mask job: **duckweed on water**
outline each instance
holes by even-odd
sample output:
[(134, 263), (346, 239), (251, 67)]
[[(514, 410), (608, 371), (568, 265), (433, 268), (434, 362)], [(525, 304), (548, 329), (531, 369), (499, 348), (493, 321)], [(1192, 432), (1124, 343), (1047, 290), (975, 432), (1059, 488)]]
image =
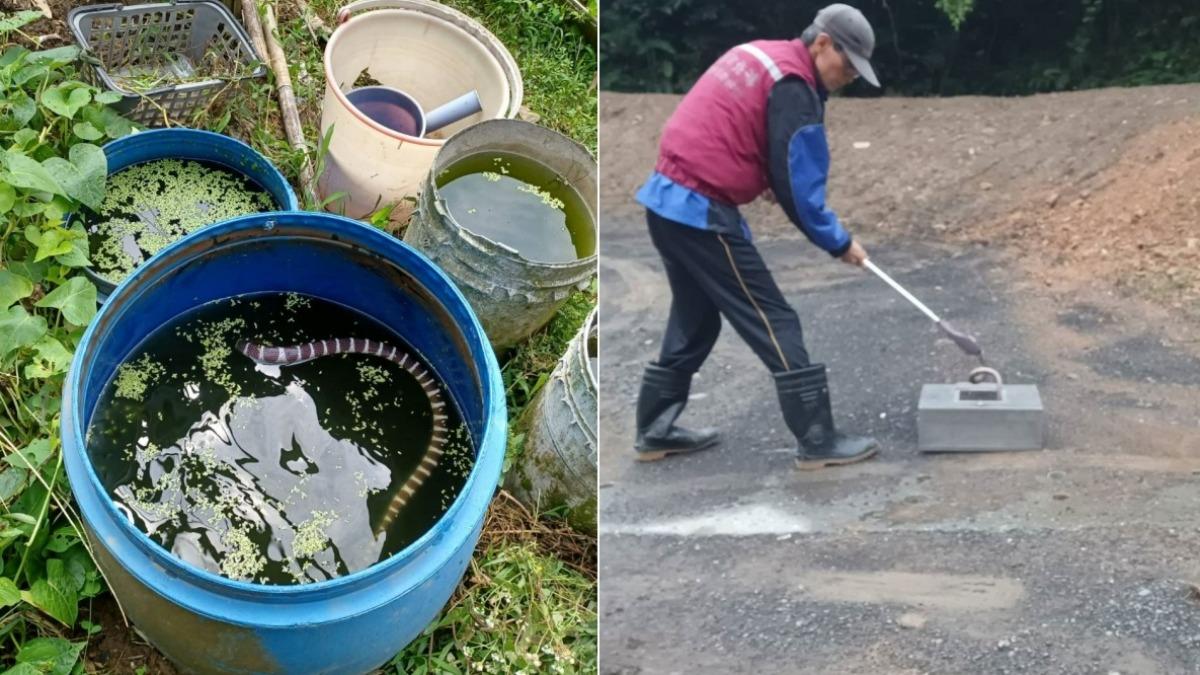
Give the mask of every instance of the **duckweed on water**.
[(233, 346), (237, 333), (245, 328), (245, 321), (239, 318), (228, 318), (201, 326), (198, 338), (205, 351), (199, 358), (199, 363), (207, 380), (224, 388), (232, 396), (237, 396), (242, 388), (232, 377), (226, 365), (230, 356), (233, 352)]
[(310, 300), (306, 297), (296, 293), (287, 293), (285, 297), (285, 309), (289, 312), (294, 312), (298, 309), (307, 308), (311, 306)]
[(139, 447), (137, 454), (137, 458), (140, 463), (150, 462), (157, 458), (162, 450), (158, 445), (152, 442), (148, 442), (145, 447)]
[(321, 551), (328, 547), (331, 541), (326, 530), (338, 517), (335, 511), (314, 511), (309, 519), (296, 527), (296, 532), (293, 542), (293, 552), (297, 558), (311, 558)]
[[(363, 383), (367, 385), (362, 391), (362, 398), (364, 403), (373, 399), (378, 395), (379, 391), (375, 385), (381, 385), (389, 381), (391, 376), (389, 372), (379, 366), (364, 362), (360, 362), (357, 367), (359, 375)], [(373, 408), (376, 412), (382, 410), (382, 402)]]
[(221, 570), (223, 575), (236, 580), (251, 580), (267, 566), (267, 559), (259, 551), (258, 547), (243, 528), (230, 528), (226, 533), (223, 539), (226, 549), (225, 553), (221, 561)]
[(154, 384), (166, 371), (162, 365), (151, 360), (149, 354), (144, 354), (136, 361), (124, 363), (118, 369), (116, 380), (116, 396), (137, 400), (142, 400), (148, 387)]
[(548, 191), (541, 189), (534, 185), (528, 184), (524, 184), (518, 187), (518, 190), (532, 194), (538, 197), (541, 201), (541, 203), (554, 209), (561, 210), (565, 208), (565, 202), (561, 199), (556, 198)]
[(381, 367), (364, 362), (358, 365), (358, 371), (363, 381), (372, 384), (381, 384), (387, 382), (390, 378), (390, 374)]
[(108, 177), (105, 199), (98, 213), (89, 219), (88, 227), (94, 271), (109, 282), (118, 283), (144, 260), (176, 240), (205, 226), (236, 216), (271, 210), (277, 206), (269, 194), (259, 189), (244, 177), (229, 171), (192, 161), (164, 159), (136, 165)]
[[(441, 463), (451, 474), (460, 478), (465, 481), (474, 465), (474, 452), (471, 446), (469, 436), (464, 425), (459, 424), (448, 431), (446, 444), (443, 449)], [(442, 508), (447, 509), (456, 496), (458, 492), (443, 488), (440, 495)]]

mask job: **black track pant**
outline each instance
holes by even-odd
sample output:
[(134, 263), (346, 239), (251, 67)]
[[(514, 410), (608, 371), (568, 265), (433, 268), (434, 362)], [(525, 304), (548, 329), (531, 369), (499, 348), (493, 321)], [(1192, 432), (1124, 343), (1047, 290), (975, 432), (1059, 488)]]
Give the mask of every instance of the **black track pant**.
[(658, 366), (691, 374), (699, 369), (718, 338), (722, 314), (773, 373), (795, 369), (809, 365), (799, 318), (784, 298), (754, 245), (744, 238), (720, 234), (677, 223), (647, 210), (649, 233), (663, 260), (673, 297)]

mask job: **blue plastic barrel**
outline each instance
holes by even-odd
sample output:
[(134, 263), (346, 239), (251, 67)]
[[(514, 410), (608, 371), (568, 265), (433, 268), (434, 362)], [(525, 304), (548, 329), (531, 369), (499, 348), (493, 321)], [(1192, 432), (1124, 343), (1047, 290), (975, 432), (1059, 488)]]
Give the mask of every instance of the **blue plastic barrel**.
[[(299, 208), (297, 198), (289, 183), (273, 164), (249, 145), (231, 137), (203, 130), (184, 128), (171, 128), (140, 132), (111, 141), (103, 146), (110, 175), (135, 165), (155, 160), (167, 159), (190, 160), (210, 163), (245, 176), (271, 195), (280, 210), (295, 210)], [(84, 271), (97, 287), (99, 300), (102, 304), (115, 287), (113, 283), (97, 275), (89, 268)]]
[[(167, 656), (188, 671), (202, 673), (364, 673), (384, 663), (420, 633), (450, 598), (472, 555), (499, 478), (506, 445), (507, 413), (501, 377), (492, 348), (466, 300), (443, 272), (412, 247), (359, 222), (331, 214), (292, 212), (246, 215), (200, 230), (159, 252), (120, 284), (86, 331), (71, 366), (64, 392), (61, 432), (66, 471), (102, 571), (132, 623)], [(129, 523), (105, 493), (85, 448), (84, 435), (103, 389), (118, 367), (157, 327), (205, 302), (242, 294), (268, 291), (310, 294), (343, 305), (378, 320), (404, 338), (433, 367), (458, 404), (477, 449), (476, 463), (460, 494), (440, 520), (417, 541), (385, 561), (348, 576), (305, 585), (268, 585), (233, 581), (182, 562)]]

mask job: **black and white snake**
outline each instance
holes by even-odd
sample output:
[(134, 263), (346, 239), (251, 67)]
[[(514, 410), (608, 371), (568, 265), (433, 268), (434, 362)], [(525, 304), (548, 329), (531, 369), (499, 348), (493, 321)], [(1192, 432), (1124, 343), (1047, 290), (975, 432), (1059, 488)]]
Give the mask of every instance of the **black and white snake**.
[(372, 339), (334, 338), (290, 346), (270, 347), (244, 340), (239, 341), (236, 346), (239, 351), (259, 364), (284, 366), (297, 364), (329, 355), (348, 353), (368, 354), (394, 362), (413, 376), (429, 398), (433, 416), (433, 429), (429, 445), (415, 470), (394, 495), (383, 517), (373, 530), (376, 536), (386, 531), (400, 511), (439, 464), (447, 439), (445, 400), (436, 380), (413, 356), (394, 346)]

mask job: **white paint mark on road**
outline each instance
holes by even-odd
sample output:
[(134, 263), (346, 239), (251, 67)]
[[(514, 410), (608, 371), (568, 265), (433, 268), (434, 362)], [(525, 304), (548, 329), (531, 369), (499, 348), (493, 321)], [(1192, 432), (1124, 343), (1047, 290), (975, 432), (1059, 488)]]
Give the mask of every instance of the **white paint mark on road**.
[(768, 504), (751, 504), (731, 507), (709, 512), (703, 515), (639, 523), (621, 523), (602, 525), (601, 530), (610, 534), (679, 536), (683, 537), (779, 535), (794, 533), (808, 533), (813, 531), (813, 524), (808, 518), (787, 512)]

